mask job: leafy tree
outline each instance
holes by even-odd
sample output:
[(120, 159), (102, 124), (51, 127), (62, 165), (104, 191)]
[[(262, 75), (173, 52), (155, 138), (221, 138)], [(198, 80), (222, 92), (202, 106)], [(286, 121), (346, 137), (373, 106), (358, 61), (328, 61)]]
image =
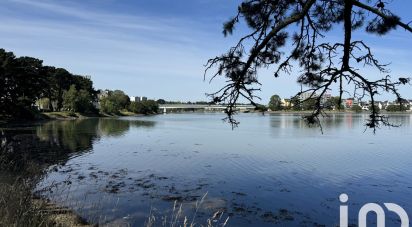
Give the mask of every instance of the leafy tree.
[(41, 98), (37, 100), (36, 103), (37, 106), (41, 108), (39, 109), (44, 109), (51, 110), (50, 108), (51, 104), (49, 103), (51, 103), (49, 98)]
[(43, 76), (47, 78), (48, 85), (44, 90), (44, 96), (51, 100), (51, 105), (55, 102), (55, 106), (50, 106), (52, 110), (60, 110), (63, 106), (63, 95), (64, 91), (70, 90), (71, 85), (75, 85), (76, 91), (84, 90), (88, 92), (93, 100), (96, 100), (97, 96), (97, 91), (93, 87), (93, 82), (88, 77), (77, 75), (72, 74), (66, 70), (61, 68), (57, 68), (49, 66), (44, 66), (42, 71)]
[(280, 99), (279, 95), (275, 95), (271, 96), (269, 103), (269, 109), (271, 109), (273, 111), (277, 111), (282, 110), (282, 106), (281, 97)]
[(362, 112), (363, 110), (361, 109), (363, 108), (358, 105), (353, 105), (351, 108), (352, 111), (357, 112)]
[(324, 107), (327, 109), (332, 110), (332, 109), (343, 110), (344, 108), (344, 104), (343, 106), (342, 101), (340, 97), (338, 96), (336, 97), (332, 97), (328, 100), (326, 102)]
[(301, 106), (302, 104), (302, 109), (305, 110), (311, 110), (315, 108), (316, 108), (317, 102), (316, 103), (316, 98), (308, 98), (310, 99), (303, 100)]
[(54, 88), (54, 92), (53, 96), (56, 101), (56, 110), (58, 110), (62, 109), (63, 105), (63, 94), (65, 90), (69, 90), (72, 83), (71, 78), (72, 74), (71, 74), (66, 70), (62, 68), (56, 68), (51, 72), (53, 75), (55, 84), (53, 84)]
[(83, 90), (88, 92), (88, 93), (94, 101), (97, 97), (97, 92), (93, 87), (93, 83), (89, 76), (73, 75), (71, 79), (72, 83), (76, 85), (76, 89), (79, 90)]
[(158, 99), (156, 102), (159, 104), (166, 104), (166, 101), (163, 99)]
[(89, 91), (81, 89), (82, 90), (78, 91), (76, 103), (76, 111), (83, 113), (87, 113), (96, 112), (96, 110), (93, 104), (93, 100), (92, 96), (89, 92)]
[[(223, 87), (216, 92), (209, 95), (213, 102), (227, 105), (226, 112), (230, 123), (236, 126), (237, 122), (233, 117), (236, 111), (235, 106), (239, 99), (246, 99), (256, 106), (256, 98), (255, 91), (259, 89), (258, 72), (260, 68), (268, 68), (275, 64), (274, 77), (293, 72), (294, 65), (299, 66), (297, 82), (301, 84), (304, 91), (313, 92), (320, 94), (316, 99), (316, 104), (311, 115), (306, 116), (306, 120), (312, 124), (319, 123), (319, 118), (324, 108), (321, 104), (322, 97), (335, 83), (339, 88), (340, 100), (346, 86), (354, 86), (357, 90), (353, 97), (358, 98), (368, 94), (374, 107), (375, 101), (375, 96), (382, 92), (389, 92), (401, 97), (398, 91), (399, 86), (409, 84), (410, 79), (389, 74), (387, 66), (376, 59), (371, 48), (363, 41), (356, 38), (354, 32), (364, 28), (368, 34), (383, 35), (396, 28), (402, 28), (408, 32), (412, 32), (411, 26), (404, 22), (393, 12), (388, 9), (387, 3), (380, 0), (362, 2), (358, 0), (258, 0), (243, 0), (239, 6), (237, 14), (223, 25), (223, 32), (225, 36), (232, 34), (235, 28), (243, 19), (250, 30), (225, 53), (209, 60), (206, 67), (206, 73), (211, 70), (217, 70), (211, 75), (211, 79), (220, 76), (225, 77), (227, 82)], [(390, 125), (386, 118), (373, 108), (366, 125), (375, 130), (379, 125)], [(368, 67), (378, 70), (381, 74), (382, 78), (376, 80), (365, 75), (357, 68)], [(332, 31), (342, 31), (340, 42), (332, 43), (323, 38)], [(333, 29), (341, 27), (344, 29)]]
[(107, 97), (105, 97), (100, 100), (100, 110), (105, 113), (119, 113), (120, 109), (114, 102)]
[(75, 86), (76, 85), (71, 85), (68, 91), (64, 91), (63, 94), (63, 108), (66, 110), (73, 112), (77, 111), (76, 110), (77, 94), (78, 92)]
[(94, 112), (94, 109), (92, 101), (93, 101), (91, 96), (89, 92), (85, 90), (82, 89), (78, 91), (75, 85), (71, 85), (70, 89), (69, 90), (64, 92), (63, 95), (63, 108), (66, 110), (73, 112), (87, 113), (88, 112)]
[(114, 92), (109, 93), (109, 98), (118, 106), (119, 110), (123, 109), (127, 109), (130, 103), (130, 98), (124, 92), (119, 90), (112, 91)]
[(141, 105), (139, 105), (139, 102), (132, 101), (129, 106), (128, 110), (134, 113), (139, 113), (139, 112), (141, 109)]
[(114, 90), (116, 91), (109, 91), (108, 96), (101, 99), (100, 102), (100, 108), (102, 112), (116, 114), (120, 112), (121, 110), (128, 109), (130, 104), (130, 98), (124, 92), (119, 90)]
[(152, 100), (145, 100), (147, 101), (135, 102), (131, 102), (129, 108), (130, 111), (136, 113), (148, 115), (146, 114), (153, 114), (157, 113), (159, 109), (159, 105), (156, 101)]
[(391, 112), (401, 112), (406, 111), (406, 107), (402, 105), (395, 105), (391, 104), (393, 105), (389, 105), (386, 107), (386, 111)]
[(0, 95), (0, 113), (3, 118), (32, 118), (33, 116), (32, 107), (35, 103), (37, 99), (41, 98), (43, 88), (47, 86), (47, 80), (43, 77), (40, 76), (40, 70), (42, 67), (42, 61), (38, 59), (29, 57), (22, 57), (16, 58), (12, 52), (7, 52), (3, 49), (0, 49), (0, 80), (1, 84)]
[(267, 108), (266, 106), (261, 104), (257, 104), (255, 107), (255, 111), (262, 112), (264, 112), (268, 110), (268, 106)]
[(300, 111), (302, 109), (302, 105), (299, 99), (299, 97), (295, 96), (290, 99), (290, 100), (292, 107), (292, 109), (295, 111)]
[[(12, 52), (7, 52), (3, 49), (0, 49), (0, 81), (1, 85), (0, 94), (0, 116), (8, 118), (25, 118), (34, 117), (33, 107), (36, 102), (40, 103), (45, 100), (48, 100), (46, 108), (52, 110), (58, 110), (62, 109), (64, 100), (63, 93), (67, 92), (65, 99), (65, 107), (73, 111), (88, 111), (93, 110), (92, 101), (95, 100), (96, 92), (93, 88), (93, 82), (87, 77), (73, 75), (65, 69), (42, 65), (42, 60), (30, 57), (22, 57), (16, 58)], [(77, 94), (76, 100), (72, 94), (73, 92)], [(71, 85), (75, 85), (75, 90), (71, 89)]]
[(13, 71), (13, 64), (15, 60), (15, 55), (11, 52), (7, 52), (3, 49), (0, 49), (0, 82), (1, 86), (0, 91), (0, 114), (3, 116), (9, 115), (11, 113), (16, 100), (16, 98), (13, 94), (13, 91), (15, 84), (12, 71)]
[(48, 105), (48, 109), (52, 111), (58, 110), (57, 109), (56, 103), (57, 105), (57, 82), (55, 76), (56, 68), (51, 66), (44, 66), (41, 70), (42, 77), (43, 75), (47, 81), (47, 86), (43, 88), (43, 95), (42, 93), (43, 98), (47, 98), (49, 100)]

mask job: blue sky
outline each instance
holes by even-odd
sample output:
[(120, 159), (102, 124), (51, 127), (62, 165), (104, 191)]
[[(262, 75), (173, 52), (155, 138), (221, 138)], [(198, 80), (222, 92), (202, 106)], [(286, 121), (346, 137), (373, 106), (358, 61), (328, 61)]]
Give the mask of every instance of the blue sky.
[[(239, 1), (224, 0), (100, 0), (3, 0), (0, 6), (0, 47), (13, 52), (18, 56), (33, 56), (44, 60), (44, 64), (66, 68), (74, 74), (91, 75), (97, 89), (120, 89), (132, 96), (145, 96), (156, 99), (160, 98), (186, 101), (205, 100), (205, 93), (214, 91), (222, 85), (222, 81), (216, 81), (211, 84), (203, 81), (204, 65), (209, 58), (220, 54), (227, 50), (245, 30), (240, 28), (234, 37), (224, 38), (222, 34), (222, 23), (236, 12)], [(379, 37), (358, 33), (356, 38), (366, 41), (374, 48), (376, 54), (383, 62), (392, 63), (391, 67), (393, 75), (412, 76), (410, 68), (412, 64), (412, 35), (399, 29), (388, 36)], [(259, 76), (263, 84), (261, 93), (262, 102), (266, 103), (271, 95), (276, 93), (284, 97), (290, 97), (300, 89), (296, 82), (296, 74), (275, 79), (270, 70), (262, 70)], [(392, 4), (405, 21), (412, 21), (412, 16), (408, 12), (412, 7), (412, 1), (402, 0)], [(339, 39), (339, 29), (326, 37), (331, 40)], [(405, 95), (412, 98), (412, 91), (409, 87), (401, 90)], [(372, 77), (376, 76), (373, 72), (365, 71)], [(382, 99), (391, 98), (385, 95)]]

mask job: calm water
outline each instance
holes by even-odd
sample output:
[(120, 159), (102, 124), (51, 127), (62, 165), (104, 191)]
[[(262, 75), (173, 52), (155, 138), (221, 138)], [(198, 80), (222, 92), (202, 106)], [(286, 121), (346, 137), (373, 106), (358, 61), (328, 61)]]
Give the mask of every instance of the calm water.
[[(226, 216), (230, 216), (229, 226), (336, 226), (339, 222), (339, 195), (346, 192), (349, 196), (349, 209), (350, 223), (356, 223), (358, 210), (364, 204), (370, 202), (393, 202), (399, 204), (411, 215), (412, 211), (412, 115), (393, 115), (392, 121), (403, 124), (398, 128), (383, 128), (374, 135), (369, 131), (364, 132), (364, 122), (367, 116), (350, 114), (334, 115), (323, 121), (324, 135), (316, 128), (307, 127), (298, 115), (276, 115), (242, 114), (236, 118), (242, 123), (234, 130), (221, 120), (224, 116), (220, 114), (172, 114), (149, 117), (132, 117), (116, 119), (91, 119), (72, 121), (56, 121), (18, 129), (27, 134), (35, 134), (43, 144), (33, 153), (52, 156), (52, 161), (37, 188), (45, 196), (56, 202), (71, 207), (88, 220), (110, 225), (131, 224), (139, 227), (146, 221), (150, 212), (160, 217), (170, 215), (174, 199), (183, 204), (185, 214), (191, 217), (194, 205), (207, 191), (207, 197), (197, 213), (196, 222), (205, 224), (204, 220), (218, 210), (224, 211)], [(399, 226), (398, 220), (387, 212), (387, 226)], [(57, 154), (51, 147), (59, 147)]]

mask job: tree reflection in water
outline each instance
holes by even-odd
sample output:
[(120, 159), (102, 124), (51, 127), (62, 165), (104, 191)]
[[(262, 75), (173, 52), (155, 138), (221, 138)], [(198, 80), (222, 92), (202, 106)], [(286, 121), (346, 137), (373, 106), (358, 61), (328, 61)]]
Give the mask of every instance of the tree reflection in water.
[(63, 164), (73, 155), (78, 155), (92, 150), (94, 142), (98, 140), (102, 137), (118, 137), (123, 135), (133, 127), (153, 127), (156, 123), (151, 121), (128, 120), (109, 118), (92, 118), (88, 119), (84, 119), (65, 121), (52, 121), (37, 125), (33, 125), (25, 127), (9, 127), (0, 129), (0, 169), (5, 171), (7, 170), (15, 172), (27, 172), (28, 164), (37, 166), (41, 169), (47, 169), (50, 165)]

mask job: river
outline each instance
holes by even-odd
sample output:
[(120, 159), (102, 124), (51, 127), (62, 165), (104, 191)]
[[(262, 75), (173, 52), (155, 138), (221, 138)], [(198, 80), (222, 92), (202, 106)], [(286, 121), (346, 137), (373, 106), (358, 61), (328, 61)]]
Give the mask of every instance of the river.
[[(195, 113), (191, 114), (170, 114), (144, 117), (96, 118), (68, 121), (54, 121), (24, 127), (3, 129), (4, 132), (15, 132), (35, 135), (43, 145), (30, 152), (34, 158), (49, 157), (45, 173), (33, 191), (56, 203), (70, 208), (90, 222), (111, 225), (125, 225), (142, 226), (151, 214), (159, 219), (171, 216), (174, 201), (182, 205), (182, 211), (191, 221), (195, 213), (196, 202), (206, 195), (196, 213), (195, 222), (202, 224), (217, 211), (223, 212), (222, 221), (229, 217), (228, 226), (334, 226), (339, 224), (339, 194), (346, 193), (349, 197), (349, 223), (356, 224), (358, 211), (363, 204), (371, 202), (379, 203), (392, 202), (401, 205), (408, 213), (412, 212), (412, 115), (392, 115), (390, 119), (401, 127), (380, 129), (375, 134), (364, 126), (367, 115), (357, 114), (333, 114), (322, 120), (323, 135), (318, 127), (308, 127), (298, 114), (240, 114), (236, 117), (240, 124), (233, 131), (229, 124), (222, 121), (224, 114)], [(387, 226), (399, 224), (395, 214), (387, 213)]]

